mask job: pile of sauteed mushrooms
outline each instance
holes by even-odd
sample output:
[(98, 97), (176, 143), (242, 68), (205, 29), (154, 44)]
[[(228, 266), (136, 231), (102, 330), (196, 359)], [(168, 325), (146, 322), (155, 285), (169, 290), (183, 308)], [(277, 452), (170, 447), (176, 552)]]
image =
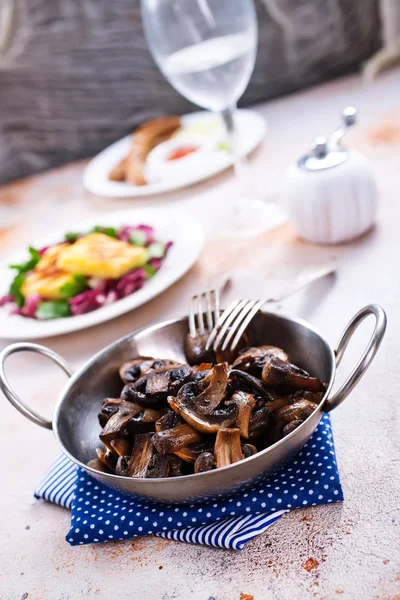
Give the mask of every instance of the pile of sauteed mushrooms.
[(227, 362), (212, 362), (214, 357), (210, 355), (210, 361), (192, 365), (178, 363), (172, 360), (140, 357), (121, 365), (119, 372), (124, 386), (119, 398), (105, 398), (98, 416), (102, 430), (99, 437), (104, 447), (97, 449), (97, 457), (89, 462), (89, 466), (101, 471), (127, 477), (146, 478), (172, 477), (208, 471), (229, 465), (249, 457), (288, 435), (310, 416), (323, 397), (326, 387), (319, 379), (290, 363), (288, 355), (280, 347), (266, 346), (244, 348), (230, 366)]

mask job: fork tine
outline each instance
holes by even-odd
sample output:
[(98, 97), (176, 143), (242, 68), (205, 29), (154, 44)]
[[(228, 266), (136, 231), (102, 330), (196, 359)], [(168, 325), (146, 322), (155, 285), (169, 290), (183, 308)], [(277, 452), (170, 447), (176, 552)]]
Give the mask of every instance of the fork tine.
[(218, 288), (214, 290), (215, 297), (215, 301), (214, 320), (214, 324), (215, 326), (218, 322), (220, 318), (220, 289)]
[(197, 295), (193, 295), (190, 300), (189, 311), (189, 328), (191, 337), (195, 338), (196, 334), (195, 315), (195, 306), (197, 299)]
[(213, 323), (213, 313), (212, 309), (213, 301), (213, 296), (214, 290), (210, 290), (206, 292), (205, 291), (205, 295), (207, 314), (207, 327), (209, 332), (211, 332), (213, 328), (214, 324)]
[(200, 294), (197, 298), (197, 311), (198, 327), (198, 331), (200, 335), (204, 335), (205, 331), (203, 313), (203, 300), (204, 294)]
[(250, 311), (247, 316), (242, 323), (237, 332), (230, 346), (230, 350), (235, 350), (241, 338), (247, 327), (255, 315), (261, 308), (265, 304), (265, 300), (260, 300), (256, 302), (256, 303)]
[(227, 332), (230, 326), (237, 316), (242, 310), (245, 305), (247, 304), (248, 300), (240, 300), (236, 305), (236, 306), (227, 317), (224, 321), (224, 325), (220, 326), (218, 334), (213, 344), (213, 350), (215, 351), (219, 349), (222, 341), (224, 339)]
[(228, 307), (222, 314), (216, 323), (207, 341), (206, 350), (210, 349), (219, 331), (219, 328), (224, 324), (226, 320), (232, 312), (241, 301), (238, 300), (231, 303)]
[(222, 352), (226, 350), (228, 346), (230, 341), (240, 327), (241, 324), (248, 314), (253, 308), (257, 302), (257, 300), (248, 300), (236, 317), (229, 330), (227, 330), (227, 334), (222, 344), (221, 348)]

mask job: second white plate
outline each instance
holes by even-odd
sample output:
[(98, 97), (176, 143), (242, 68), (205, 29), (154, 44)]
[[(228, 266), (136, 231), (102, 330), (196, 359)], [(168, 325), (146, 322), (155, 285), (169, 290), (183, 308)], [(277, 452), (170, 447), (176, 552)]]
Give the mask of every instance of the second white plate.
[[(211, 158), (195, 171), (182, 169), (182, 176), (162, 180), (142, 186), (137, 186), (124, 182), (109, 181), (109, 171), (129, 153), (131, 136), (129, 135), (114, 143), (97, 155), (87, 166), (83, 175), (83, 184), (87, 190), (97, 195), (119, 198), (128, 197), (148, 196), (175, 190), (197, 183), (221, 172), (231, 166), (233, 162), (232, 155), (226, 152), (213, 152)], [(240, 109), (236, 113), (235, 117), (239, 143), (239, 152), (247, 155), (258, 146), (266, 135), (266, 121), (261, 115), (252, 110)], [(203, 111), (189, 114), (182, 117), (183, 128), (203, 119), (210, 119), (210, 113)]]

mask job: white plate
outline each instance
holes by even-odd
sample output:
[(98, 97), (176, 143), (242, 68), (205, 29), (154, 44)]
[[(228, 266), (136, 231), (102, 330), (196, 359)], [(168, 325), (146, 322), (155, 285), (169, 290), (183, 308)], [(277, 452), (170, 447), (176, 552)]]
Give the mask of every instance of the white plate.
[[(154, 227), (157, 239), (164, 241), (172, 240), (174, 242), (160, 271), (139, 290), (125, 298), (86, 314), (59, 319), (41, 321), (8, 314), (9, 307), (0, 308), (0, 338), (19, 340), (35, 339), (64, 334), (96, 325), (114, 318), (138, 307), (162, 292), (184, 275), (196, 261), (203, 247), (204, 237), (202, 226), (190, 216), (173, 210), (147, 209), (130, 209), (96, 216), (80, 224), (78, 229), (83, 232), (88, 231), (96, 225), (116, 226), (145, 223)], [(28, 256), (27, 248), (8, 257), (0, 263), (0, 278), (1, 284), (0, 295), (6, 294), (10, 283), (15, 273), (8, 268), (9, 264), (25, 262)], [(61, 241), (68, 230), (64, 228), (48, 237), (37, 240), (33, 247), (41, 247)], [(76, 224), (72, 229), (77, 230)]]
[[(97, 155), (87, 166), (83, 175), (83, 184), (88, 191), (98, 195), (112, 197), (127, 197), (146, 196), (179, 189), (193, 184), (210, 177), (232, 166), (232, 155), (221, 151), (212, 153), (212, 160), (204, 164), (204, 168), (200, 168), (194, 172), (182, 170), (182, 177), (169, 180), (163, 180), (143, 186), (137, 186), (123, 182), (109, 181), (108, 176), (111, 169), (129, 153), (131, 136), (129, 135), (114, 143)], [(264, 138), (266, 131), (266, 122), (260, 114), (250, 110), (241, 109), (236, 112), (235, 118), (238, 135), (240, 153), (247, 154), (256, 148)], [(183, 127), (188, 126), (197, 120), (210, 119), (210, 113), (202, 111), (182, 116)]]

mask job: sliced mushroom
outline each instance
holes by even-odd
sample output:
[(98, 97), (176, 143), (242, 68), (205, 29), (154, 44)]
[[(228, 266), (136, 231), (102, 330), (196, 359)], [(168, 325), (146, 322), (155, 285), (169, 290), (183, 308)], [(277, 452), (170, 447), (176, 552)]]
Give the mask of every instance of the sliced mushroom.
[(94, 458), (96, 459), (91, 459), (87, 464), (87, 466), (96, 470), (99, 471), (106, 473), (110, 473), (111, 472), (109, 468), (104, 465), (98, 458)]
[(175, 426), (173, 429), (169, 429), (155, 433), (153, 437), (153, 444), (159, 453), (164, 455), (166, 454), (173, 453), (190, 444), (198, 442), (203, 438), (198, 431), (194, 430), (191, 426), (186, 423)]
[(261, 435), (265, 435), (267, 433), (270, 423), (270, 413), (267, 407), (264, 407), (254, 412), (250, 420), (249, 425), (249, 434), (248, 438), (252, 441), (257, 440)]
[(128, 476), (128, 475), (130, 456), (120, 456), (118, 459), (115, 469), (115, 474), (121, 476)]
[(171, 455), (171, 454), (166, 458), (168, 458), (169, 466), (169, 477), (176, 477), (184, 475), (184, 461), (176, 455)]
[(119, 369), (119, 374), (121, 378), (124, 383), (130, 383), (134, 382), (146, 373), (150, 368), (155, 359), (151, 357), (140, 356), (135, 359), (131, 361), (126, 362), (121, 365)]
[(152, 457), (154, 453), (154, 448), (152, 442), (152, 434), (140, 434), (135, 436), (131, 457), (129, 461), (127, 476), (132, 477), (137, 477), (142, 478), (146, 477), (147, 471)]
[[(163, 408), (156, 410), (148, 408), (140, 407), (141, 411), (131, 417), (123, 432), (123, 433), (129, 437), (136, 434), (144, 433), (154, 431), (155, 424), (165, 413), (167, 409)], [(135, 404), (134, 404), (136, 406), (140, 406)]]
[(305, 399), (303, 399), (290, 405), (284, 407), (280, 409), (277, 413), (277, 417), (288, 423), (292, 421), (297, 420), (304, 421), (317, 409), (316, 404)]
[(238, 379), (242, 382), (244, 382), (251, 391), (256, 393), (261, 396), (267, 400), (273, 400), (274, 398), (270, 391), (265, 388), (262, 381), (246, 372), (236, 369), (232, 369), (229, 374), (230, 378)]
[(197, 396), (196, 383), (190, 382), (183, 386), (176, 397), (170, 396), (168, 402), (171, 408), (177, 413), (190, 425), (195, 429), (203, 433), (209, 434), (216, 433), (220, 427), (228, 427), (234, 423), (237, 417), (238, 411), (237, 406), (233, 404), (229, 406), (216, 410), (210, 414), (206, 415), (198, 413), (196, 404)]
[[(197, 370), (197, 367), (194, 367), (192, 376), (191, 380), (197, 384), (199, 391), (206, 389), (210, 382), (212, 373), (213, 365), (211, 365), (210, 368), (205, 368)], [(208, 367), (210, 363), (202, 363), (201, 367), (203, 366)]]
[(189, 334), (185, 337), (184, 349), (187, 360), (190, 365), (198, 365), (201, 363), (215, 363), (215, 357), (212, 350), (206, 350), (206, 345), (210, 332), (206, 329), (204, 334), (198, 334), (193, 337)]
[[(103, 429), (111, 416), (117, 413), (119, 409), (124, 407), (125, 403), (127, 406), (130, 403), (126, 403), (120, 399), (107, 398), (103, 400), (101, 411), (98, 415), (98, 419), (100, 424)], [(128, 406), (125, 407), (129, 408)]]
[(196, 398), (196, 409), (199, 414), (208, 415), (212, 413), (217, 408), (224, 398), (228, 382), (228, 366), (225, 362), (214, 366), (211, 373), (208, 385)]
[(302, 393), (302, 397), (308, 400), (309, 401), (314, 403), (318, 405), (322, 400), (325, 394), (326, 390), (319, 392), (315, 393), (308, 391), (306, 391)]
[(243, 459), (244, 458), (241, 447), (240, 432), (237, 428), (234, 429), (220, 428), (217, 434), (214, 448), (214, 452), (216, 461), (216, 467), (218, 468), (230, 465)]
[(96, 451), (97, 457), (100, 462), (110, 471), (113, 471), (115, 467), (116, 463), (116, 459), (112, 451), (107, 448), (104, 450), (101, 448), (97, 448)]
[(121, 456), (129, 455), (131, 451), (132, 447), (132, 442), (131, 442), (125, 438), (119, 437), (109, 442), (109, 445), (112, 449), (116, 455)]
[(192, 444), (191, 444), (181, 449), (175, 453), (177, 457), (181, 458), (185, 463), (194, 463), (198, 456), (203, 453), (208, 452), (212, 452), (214, 444), (212, 440), (207, 440)]
[(129, 435), (136, 433), (140, 433), (152, 430), (153, 428), (151, 424), (161, 418), (167, 409), (163, 408), (156, 410), (145, 408), (136, 403), (112, 399), (104, 399), (101, 411), (99, 414), (99, 422), (103, 426), (103, 430), (100, 435), (104, 435), (103, 432), (107, 432), (111, 426), (116, 427), (115, 423), (117, 416), (107, 428), (106, 425), (112, 416), (119, 413), (120, 418), (122, 414), (130, 414), (129, 420), (121, 426), (120, 431), (127, 429), (123, 433)]
[(110, 417), (99, 435), (101, 441), (105, 444), (111, 440), (117, 438), (127, 425), (132, 417), (138, 413), (138, 407), (134, 404), (126, 402), (121, 402), (117, 412)]
[(317, 378), (313, 378), (305, 371), (289, 363), (283, 361), (278, 358), (270, 357), (265, 363), (262, 372), (262, 381), (266, 384), (272, 386), (277, 386), (281, 384), (287, 384), (294, 387), (314, 392), (320, 392), (325, 391), (325, 385)]
[(132, 383), (137, 381), (141, 377), (155, 370), (168, 366), (179, 364), (172, 360), (168, 359), (156, 359), (149, 357), (138, 357), (137, 359), (127, 362), (120, 366), (119, 373), (121, 378), (124, 383)]
[(290, 404), (291, 402), (291, 398), (287, 396), (281, 396), (270, 402), (264, 404), (265, 408), (271, 413), (281, 408)]
[(238, 408), (238, 416), (236, 422), (236, 426), (240, 429), (240, 434), (243, 438), (248, 439), (249, 433), (249, 424), (252, 412), (255, 406), (256, 402), (254, 396), (245, 392), (238, 391), (233, 394), (230, 400), (227, 404), (235, 403)]
[(185, 423), (185, 421), (179, 417), (180, 416), (171, 409), (169, 409), (167, 413), (158, 420), (155, 424), (155, 430), (157, 433), (171, 429), (175, 428), (179, 424)]
[(175, 364), (171, 366), (165, 366), (148, 373), (133, 383), (125, 385), (121, 395), (121, 399), (133, 402), (138, 402), (145, 406), (154, 407), (166, 400), (168, 395), (176, 393), (180, 388), (190, 377), (192, 373), (192, 368), (186, 365)]
[(146, 478), (164, 478), (168, 477), (169, 473), (170, 464), (167, 457), (155, 452), (152, 457), (149, 464), (147, 469)]
[(302, 424), (303, 421), (299, 420), (293, 420), (284, 426), (283, 431), (282, 430), (283, 437), (286, 437), (288, 435), (298, 427)]
[(233, 362), (232, 368), (247, 371), (254, 375), (258, 376), (260, 375), (264, 364), (267, 359), (271, 357), (276, 357), (288, 363), (288, 355), (280, 348), (273, 346), (264, 345), (257, 347), (251, 347), (241, 351), (237, 359)]
[(194, 473), (199, 473), (206, 472), (212, 470), (216, 468), (216, 463), (214, 455), (210, 452), (204, 452), (198, 456), (195, 462), (194, 467)]
[(257, 453), (258, 451), (256, 447), (254, 445), (250, 444), (242, 444), (242, 451), (245, 459)]
[(200, 364), (193, 367), (193, 373), (195, 374), (204, 373), (204, 372), (208, 373), (213, 367), (214, 366), (213, 363), (206, 363), (204, 362)]
[[(167, 458), (159, 454), (155, 449), (152, 442), (153, 434), (148, 433), (136, 435), (135, 438), (131, 456), (129, 460), (126, 475), (129, 477), (145, 478), (168, 477), (169, 463)], [(126, 464), (121, 462), (120, 466), (121, 468)]]

